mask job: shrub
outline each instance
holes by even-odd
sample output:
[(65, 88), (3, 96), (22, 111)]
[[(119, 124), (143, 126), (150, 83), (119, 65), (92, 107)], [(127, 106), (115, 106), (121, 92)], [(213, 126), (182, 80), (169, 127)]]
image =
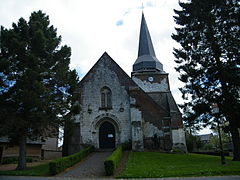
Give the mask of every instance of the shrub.
[(213, 144), (204, 144), (202, 148), (200, 149), (205, 150), (214, 150)]
[(113, 153), (108, 157), (107, 158), (104, 162), (104, 166), (105, 170), (107, 176), (113, 175), (120, 161), (122, 156), (122, 152), (123, 150), (122, 145), (119, 145)]
[[(3, 157), (2, 162), (2, 164), (14, 164), (18, 163), (18, 157), (16, 156), (12, 157)], [(28, 163), (33, 162), (33, 158), (31, 157), (26, 157), (26, 162)]]
[(88, 147), (75, 154), (68, 156), (60, 158), (58, 158), (54, 160), (49, 163), (49, 174), (51, 175), (55, 175), (63, 171), (67, 168), (72, 166), (77, 163), (81, 161), (81, 160), (95, 150), (94, 149), (91, 145), (91, 147)]

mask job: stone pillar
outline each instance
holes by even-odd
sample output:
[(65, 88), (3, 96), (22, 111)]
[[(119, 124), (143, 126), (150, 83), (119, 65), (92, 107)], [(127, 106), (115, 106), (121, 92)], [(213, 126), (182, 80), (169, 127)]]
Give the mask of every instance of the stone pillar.
[(185, 136), (185, 132), (183, 128), (181, 114), (175, 112), (171, 112), (171, 114), (172, 120), (171, 118), (172, 125), (172, 129), (171, 127), (172, 133), (172, 141), (173, 145), (172, 149), (174, 149), (179, 150), (183, 152), (187, 152), (187, 149)]
[(143, 137), (142, 117), (142, 113), (136, 107), (136, 102), (134, 98), (130, 98), (130, 102), (131, 106), (130, 111), (131, 118), (132, 134), (132, 150), (135, 151), (142, 151), (144, 150)]
[(177, 129), (173, 129), (172, 131), (172, 135), (173, 147), (174, 149), (178, 149), (184, 152), (187, 152), (186, 142), (185, 137), (185, 133), (183, 129), (184, 128), (181, 128)]

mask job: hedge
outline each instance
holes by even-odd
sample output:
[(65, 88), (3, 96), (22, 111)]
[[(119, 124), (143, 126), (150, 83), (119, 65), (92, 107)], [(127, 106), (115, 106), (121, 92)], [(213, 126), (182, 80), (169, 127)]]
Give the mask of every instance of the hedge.
[[(18, 161), (19, 157), (17, 156), (13, 156), (15, 157), (3, 157), (2, 160), (2, 164), (14, 164), (18, 163)], [(32, 157), (26, 157), (26, 162), (29, 163), (33, 162), (34, 161)], [(35, 158), (35, 161), (37, 161), (37, 158)]]
[(107, 158), (104, 162), (104, 166), (105, 170), (107, 176), (113, 175), (121, 159), (123, 150), (122, 145), (119, 145), (112, 154), (108, 157)]
[(58, 158), (54, 160), (49, 163), (49, 174), (51, 175), (55, 175), (63, 171), (67, 168), (68, 168), (81, 161), (81, 160), (95, 150), (94, 149), (93, 147), (88, 147), (75, 154), (68, 156), (60, 158)]

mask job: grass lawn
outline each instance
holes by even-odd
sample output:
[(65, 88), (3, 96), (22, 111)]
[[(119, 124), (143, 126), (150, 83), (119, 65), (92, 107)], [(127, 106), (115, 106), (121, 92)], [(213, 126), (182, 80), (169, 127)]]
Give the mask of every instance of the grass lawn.
[(49, 163), (45, 163), (43, 164), (37, 165), (29, 168), (29, 169), (21, 171), (19, 170), (14, 170), (0, 171), (0, 175), (4, 175), (21, 176), (45, 176), (49, 175)]
[(131, 152), (125, 168), (122, 174), (117, 178), (146, 178), (169, 177), (176, 177), (199, 176), (203, 176), (226, 175), (240, 175), (240, 162), (232, 161), (231, 162), (231, 158), (227, 157), (225, 166), (220, 164), (220, 157), (216, 156), (205, 155), (195, 154), (176, 154), (153, 152)]

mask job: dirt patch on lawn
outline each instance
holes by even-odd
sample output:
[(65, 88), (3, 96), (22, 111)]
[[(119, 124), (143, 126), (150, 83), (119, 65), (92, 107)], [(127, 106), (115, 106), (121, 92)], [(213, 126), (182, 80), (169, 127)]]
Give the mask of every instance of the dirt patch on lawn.
[(118, 167), (116, 170), (115, 174), (114, 175), (114, 176), (118, 176), (122, 173), (125, 168), (127, 160), (128, 160), (129, 152), (130, 151), (124, 151), (123, 154), (122, 158)]

